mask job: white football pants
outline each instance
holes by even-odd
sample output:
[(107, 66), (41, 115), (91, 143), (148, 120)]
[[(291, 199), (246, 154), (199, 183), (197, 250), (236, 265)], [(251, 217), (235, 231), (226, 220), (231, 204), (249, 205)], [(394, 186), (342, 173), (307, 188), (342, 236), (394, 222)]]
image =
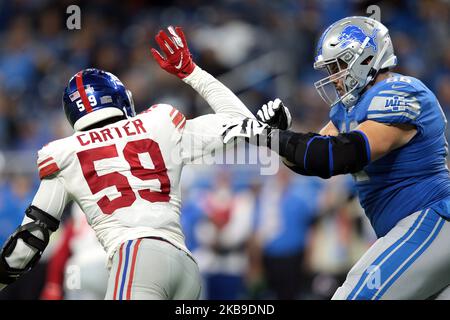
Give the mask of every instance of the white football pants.
[(108, 283), (108, 288), (105, 299), (110, 300), (148, 300), (171, 299), (178, 300), (182, 299), (191, 300), (199, 298), (201, 289), (201, 280), (198, 266), (191, 256), (184, 251), (167, 242), (161, 240), (145, 238), (130, 240), (122, 244), (114, 255)]

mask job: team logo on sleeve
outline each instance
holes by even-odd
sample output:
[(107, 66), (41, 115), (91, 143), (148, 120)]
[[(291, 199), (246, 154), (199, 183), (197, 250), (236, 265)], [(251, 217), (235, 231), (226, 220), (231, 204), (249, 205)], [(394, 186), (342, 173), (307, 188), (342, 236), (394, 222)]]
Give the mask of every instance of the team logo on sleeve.
[[(421, 111), (421, 107), (419, 102), (416, 97), (412, 97), (406, 93), (402, 94), (401, 93), (397, 95), (385, 96), (376, 96), (372, 99), (368, 108), (368, 119), (382, 117), (403, 116), (412, 119), (416, 119)], [(379, 93), (384, 93), (383, 91)]]
[(408, 107), (412, 107), (411, 106), (412, 101), (410, 99), (406, 99), (405, 97), (398, 96), (394, 96), (390, 98), (386, 98), (385, 103), (385, 107), (386, 109), (390, 109), (393, 111), (404, 110)]

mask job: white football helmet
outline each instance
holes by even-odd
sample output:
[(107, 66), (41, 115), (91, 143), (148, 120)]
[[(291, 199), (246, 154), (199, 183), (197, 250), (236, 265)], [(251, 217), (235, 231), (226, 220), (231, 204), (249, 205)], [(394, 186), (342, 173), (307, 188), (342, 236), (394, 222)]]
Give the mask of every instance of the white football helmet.
[[(324, 101), (332, 107), (340, 101), (348, 108), (352, 107), (358, 100), (361, 92), (376, 76), (379, 70), (392, 67), (398, 64), (387, 28), (381, 23), (371, 18), (360, 16), (354, 16), (339, 20), (326, 29), (319, 40), (314, 65), (315, 70), (326, 69), (329, 75), (315, 83), (315, 87)], [(342, 79), (344, 87), (340, 93), (336, 88), (335, 83)]]

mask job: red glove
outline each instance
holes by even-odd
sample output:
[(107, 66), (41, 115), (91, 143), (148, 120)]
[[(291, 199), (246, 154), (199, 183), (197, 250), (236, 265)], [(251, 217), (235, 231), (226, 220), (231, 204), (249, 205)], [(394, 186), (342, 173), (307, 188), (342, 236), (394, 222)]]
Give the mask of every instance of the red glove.
[(182, 79), (186, 77), (192, 73), (195, 67), (195, 64), (192, 59), (192, 55), (190, 54), (184, 34), (180, 26), (175, 28), (169, 25), (168, 30), (171, 36), (170, 37), (162, 30), (155, 36), (155, 40), (166, 57), (164, 58), (156, 49), (152, 48), (151, 51), (155, 60), (161, 67), (163, 69), (170, 73), (175, 75)]

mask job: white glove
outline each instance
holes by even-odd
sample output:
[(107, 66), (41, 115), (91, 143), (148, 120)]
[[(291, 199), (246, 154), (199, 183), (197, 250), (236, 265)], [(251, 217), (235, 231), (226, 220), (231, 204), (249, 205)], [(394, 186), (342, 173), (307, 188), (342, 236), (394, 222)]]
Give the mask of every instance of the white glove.
[(224, 129), (222, 133), (223, 141), (224, 143), (228, 143), (231, 139), (239, 137), (246, 138), (253, 138), (257, 136), (263, 135), (267, 135), (269, 127), (267, 124), (251, 118), (246, 118), (236, 122), (232, 122), (224, 126)]
[(257, 118), (261, 121), (267, 124), (273, 128), (276, 128), (282, 130), (286, 130), (290, 128), (292, 123), (292, 118), (288, 108), (284, 106), (283, 102), (278, 98), (273, 101), (269, 101), (268, 103), (263, 105), (257, 113)]

